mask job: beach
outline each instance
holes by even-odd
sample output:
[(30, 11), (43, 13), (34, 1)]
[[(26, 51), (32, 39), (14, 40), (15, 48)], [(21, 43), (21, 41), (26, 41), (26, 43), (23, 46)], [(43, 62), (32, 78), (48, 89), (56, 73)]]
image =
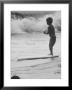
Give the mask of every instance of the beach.
[[(58, 32), (56, 34), (56, 44), (55, 42), (53, 53), (54, 51), (54, 56), (58, 55), (57, 56), (59, 57), (53, 58), (40, 59), (30, 60), (24, 60), (20, 61), (20, 59), (27, 58), (32, 58), (43, 57), (47, 57), (49, 53), (49, 36), (42, 33), (22, 33), (16, 34), (11, 36), (11, 77), (15, 75), (19, 76), (21, 80), (22, 79), (61, 79), (61, 34), (62, 33)], [(19, 58), (19, 62), (18, 60)]]

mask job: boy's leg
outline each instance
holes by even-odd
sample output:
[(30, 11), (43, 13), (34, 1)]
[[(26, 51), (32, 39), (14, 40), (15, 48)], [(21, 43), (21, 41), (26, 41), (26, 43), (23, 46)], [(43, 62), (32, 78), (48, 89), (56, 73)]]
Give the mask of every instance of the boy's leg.
[(53, 55), (53, 49), (54, 48), (50, 47), (50, 55)]
[(50, 39), (49, 45), (50, 55), (53, 55), (53, 50), (52, 43), (52, 39)]
[(53, 48), (50, 48), (50, 55), (53, 55)]
[(51, 56), (52, 54), (53, 56), (53, 47), (56, 41), (56, 38), (51, 38), (50, 40), (49, 47)]

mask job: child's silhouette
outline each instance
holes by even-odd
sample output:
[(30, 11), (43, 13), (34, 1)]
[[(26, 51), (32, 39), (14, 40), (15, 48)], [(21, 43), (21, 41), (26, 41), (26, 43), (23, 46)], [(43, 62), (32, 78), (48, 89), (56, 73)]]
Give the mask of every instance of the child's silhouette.
[(46, 21), (49, 27), (48, 28), (47, 32), (44, 31), (45, 34), (49, 34), (50, 38), (49, 44), (50, 54), (51, 55), (53, 55), (53, 47), (56, 41), (55, 29), (53, 25), (52, 26), (53, 21), (54, 20), (50, 17), (46, 19)]

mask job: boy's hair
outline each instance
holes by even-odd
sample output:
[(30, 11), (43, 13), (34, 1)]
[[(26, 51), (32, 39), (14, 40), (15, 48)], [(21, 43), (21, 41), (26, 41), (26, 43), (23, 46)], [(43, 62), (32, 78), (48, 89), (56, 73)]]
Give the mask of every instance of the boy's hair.
[(49, 25), (53, 22), (53, 18), (51, 17), (48, 17), (46, 20), (48, 25), (49, 23)]

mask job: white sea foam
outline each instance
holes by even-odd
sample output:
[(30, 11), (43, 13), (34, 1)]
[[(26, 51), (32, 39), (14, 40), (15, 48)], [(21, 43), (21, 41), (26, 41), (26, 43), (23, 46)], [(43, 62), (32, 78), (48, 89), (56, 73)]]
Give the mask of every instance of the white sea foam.
[(49, 15), (45, 15), (41, 17), (37, 18), (33, 17), (30, 16), (29, 18), (29, 16), (22, 19), (13, 19), (11, 22), (11, 33), (22, 33), (29, 32), (27, 33), (38, 32), (42, 32), (47, 29), (46, 18), (51, 16), (52, 17), (53, 17), (54, 22), (53, 20), (53, 25), (56, 27), (61, 25), (61, 17), (60, 12), (56, 12), (55, 14)]

